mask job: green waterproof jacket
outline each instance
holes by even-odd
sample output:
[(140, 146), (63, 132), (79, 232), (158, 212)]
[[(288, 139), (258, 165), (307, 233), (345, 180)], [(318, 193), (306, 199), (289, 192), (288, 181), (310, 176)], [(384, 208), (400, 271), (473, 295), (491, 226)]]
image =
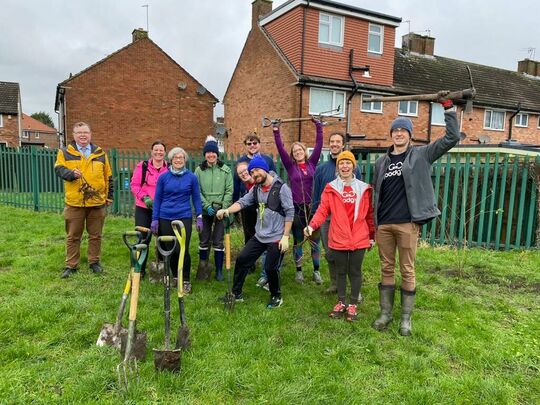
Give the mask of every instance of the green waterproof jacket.
[(200, 188), (203, 210), (206, 214), (207, 209), (211, 206), (216, 210), (222, 208), (227, 208), (232, 204), (233, 182), (233, 176), (230, 168), (222, 162), (218, 160), (217, 165), (209, 166), (205, 160), (197, 167), (194, 172), (198, 179)]

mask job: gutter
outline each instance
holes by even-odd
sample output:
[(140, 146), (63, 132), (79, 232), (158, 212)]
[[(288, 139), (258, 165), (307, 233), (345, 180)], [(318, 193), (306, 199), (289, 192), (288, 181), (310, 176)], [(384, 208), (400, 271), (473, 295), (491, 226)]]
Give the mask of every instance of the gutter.
[(521, 110), (521, 102), (518, 102), (516, 111), (510, 116), (509, 121), (509, 131), (507, 141), (511, 141), (512, 139), (512, 133), (513, 125), (512, 123), (514, 118)]

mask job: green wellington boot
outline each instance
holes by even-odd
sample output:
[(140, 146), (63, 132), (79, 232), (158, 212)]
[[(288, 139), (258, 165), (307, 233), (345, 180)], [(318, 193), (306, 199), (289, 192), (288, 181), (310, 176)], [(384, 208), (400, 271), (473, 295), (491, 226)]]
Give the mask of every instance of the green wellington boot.
[(395, 289), (395, 285), (383, 285), (380, 283), (378, 284), (379, 292), (379, 301), (381, 310), (378, 318), (374, 321), (372, 325), (376, 330), (380, 331), (384, 331), (392, 321), (393, 317), (392, 313), (394, 304)]
[(412, 333), (412, 323), (411, 318), (413, 310), (415, 303), (415, 297), (416, 291), (408, 291), (401, 289), (401, 321), (399, 331), (400, 335), (405, 336), (410, 336)]

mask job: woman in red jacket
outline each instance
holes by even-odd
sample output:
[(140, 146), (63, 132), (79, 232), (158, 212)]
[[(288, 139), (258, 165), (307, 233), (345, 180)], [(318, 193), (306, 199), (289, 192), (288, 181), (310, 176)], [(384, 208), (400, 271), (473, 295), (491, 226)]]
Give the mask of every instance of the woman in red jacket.
[[(328, 238), (328, 245), (335, 260), (337, 275), (337, 282), (338, 302), (328, 316), (334, 318), (339, 318), (345, 315), (346, 320), (353, 321), (357, 319), (357, 306), (359, 301), (362, 278), (361, 268), (365, 250), (371, 248), (374, 243), (375, 230), (373, 218), (372, 193), (371, 186), (355, 178), (356, 159), (350, 151), (343, 151), (338, 156), (336, 162), (338, 177), (326, 185), (321, 197), (321, 202), (308, 227), (305, 228), (304, 233), (308, 237), (325, 222), (326, 218), (331, 214), (331, 219)], [(349, 277), (351, 288), (350, 302), (348, 306), (345, 304), (347, 275)]]

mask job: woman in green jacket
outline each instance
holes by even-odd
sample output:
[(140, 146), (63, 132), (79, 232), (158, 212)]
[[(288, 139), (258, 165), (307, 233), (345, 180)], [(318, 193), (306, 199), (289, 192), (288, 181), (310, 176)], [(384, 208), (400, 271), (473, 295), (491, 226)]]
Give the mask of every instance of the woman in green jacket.
[(224, 244), (224, 226), (223, 221), (217, 220), (215, 213), (220, 209), (226, 209), (232, 204), (233, 180), (231, 169), (218, 159), (219, 150), (216, 139), (211, 136), (208, 136), (204, 145), (203, 152), (205, 159), (195, 170), (195, 174), (198, 178), (201, 195), (203, 211), (203, 229), (200, 235), (199, 256), (199, 263), (197, 275), (197, 279), (206, 280), (210, 279), (211, 267), (209, 264), (209, 251), (211, 246), (213, 246), (214, 252), (214, 260), (216, 273), (215, 278), (219, 281), (223, 280)]

